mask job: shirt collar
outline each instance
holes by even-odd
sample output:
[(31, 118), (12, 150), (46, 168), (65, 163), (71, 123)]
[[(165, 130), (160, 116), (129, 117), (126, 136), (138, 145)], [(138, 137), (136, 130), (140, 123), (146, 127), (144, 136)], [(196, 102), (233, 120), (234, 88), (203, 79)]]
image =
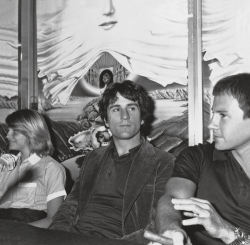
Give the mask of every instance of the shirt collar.
[(214, 148), (213, 155), (213, 161), (219, 160), (220, 161), (224, 161), (228, 159), (228, 157), (231, 153), (231, 151), (227, 150), (223, 151), (215, 149)]
[(141, 137), (140, 140), (140, 144), (136, 146), (135, 147), (130, 149), (128, 153), (121, 156), (118, 156), (118, 154), (114, 143), (112, 140), (109, 146), (113, 155), (113, 157), (117, 158), (124, 157), (126, 154), (126, 156), (132, 153), (132, 154), (136, 151), (137, 151), (138, 148), (140, 148), (142, 144), (146, 141), (144, 137)]
[(35, 153), (32, 154), (22, 162), (25, 163), (23, 162), (28, 163), (29, 161), (30, 165), (34, 165), (38, 162), (40, 161), (41, 157), (40, 157)]

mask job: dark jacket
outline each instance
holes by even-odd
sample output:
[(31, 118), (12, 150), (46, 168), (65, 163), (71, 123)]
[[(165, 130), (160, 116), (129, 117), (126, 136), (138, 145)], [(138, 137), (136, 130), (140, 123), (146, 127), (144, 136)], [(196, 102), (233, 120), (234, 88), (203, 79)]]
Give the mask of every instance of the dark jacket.
[[(172, 172), (174, 159), (172, 155), (152, 146), (148, 141), (144, 141), (138, 151), (133, 161), (126, 181), (124, 198), (123, 202), (122, 219), (122, 231), (123, 237), (120, 239), (135, 240), (141, 242), (140, 238), (143, 230), (151, 221), (154, 210), (159, 198), (164, 194), (165, 185)], [(66, 199), (55, 216), (52, 224), (50, 228), (53, 229), (75, 232), (80, 232), (73, 228), (78, 220), (81, 212), (89, 200), (102, 165), (104, 163), (111, 146), (99, 148), (89, 153), (85, 158), (78, 178), (71, 192)]]

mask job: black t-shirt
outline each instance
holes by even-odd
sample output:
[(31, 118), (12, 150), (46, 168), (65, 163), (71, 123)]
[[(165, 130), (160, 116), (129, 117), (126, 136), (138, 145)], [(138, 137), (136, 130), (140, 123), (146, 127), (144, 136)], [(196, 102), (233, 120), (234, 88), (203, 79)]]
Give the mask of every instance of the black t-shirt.
[[(176, 160), (175, 168), (172, 176), (186, 178), (197, 184), (197, 190), (196, 197), (207, 200), (211, 203), (218, 213), (226, 220), (235, 226), (240, 227), (250, 234), (250, 180), (240, 165), (233, 156), (230, 151), (219, 151), (215, 149), (213, 144), (205, 144), (187, 148), (187, 149), (182, 152)], [(221, 240), (213, 239), (204, 231), (204, 228), (200, 226), (186, 228), (189, 234), (192, 239), (193, 245), (207, 245), (224, 244)]]

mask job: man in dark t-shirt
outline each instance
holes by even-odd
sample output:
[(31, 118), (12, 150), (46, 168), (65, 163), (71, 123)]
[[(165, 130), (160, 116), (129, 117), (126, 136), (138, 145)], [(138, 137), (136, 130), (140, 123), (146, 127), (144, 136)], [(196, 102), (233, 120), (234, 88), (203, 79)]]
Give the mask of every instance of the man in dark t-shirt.
[(213, 106), (213, 116), (209, 125), (209, 129), (213, 132), (214, 142), (211, 144), (207, 143), (187, 148), (178, 156), (172, 176), (167, 183), (165, 194), (159, 199), (157, 212), (156, 225), (159, 233), (164, 236), (172, 238), (174, 245), (190, 244), (197, 245), (211, 245), (228, 244), (232, 245), (241, 244), (250, 244), (250, 139), (250, 74), (243, 73), (227, 77), (218, 81), (213, 90), (214, 99)]

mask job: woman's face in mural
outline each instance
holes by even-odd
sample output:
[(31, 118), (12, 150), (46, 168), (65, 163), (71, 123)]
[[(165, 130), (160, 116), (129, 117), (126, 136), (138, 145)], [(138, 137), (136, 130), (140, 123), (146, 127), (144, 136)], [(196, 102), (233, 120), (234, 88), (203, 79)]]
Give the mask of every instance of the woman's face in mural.
[(104, 84), (108, 84), (111, 80), (110, 74), (109, 73), (105, 73), (103, 76), (102, 81), (103, 79)]
[(102, 15), (104, 16), (104, 22), (100, 23), (99, 26), (105, 30), (108, 30), (112, 28), (116, 25), (118, 21), (116, 19), (116, 10), (114, 5), (113, 0), (104, 0), (103, 2), (104, 6), (102, 11), (101, 14)]
[(78, 3), (82, 6), (82, 15), (86, 21), (86, 26), (93, 31), (97, 28), (103, 31), (112, 30), (122, 27), (125, 35), (129, 33), (133, 30), (133, 32), (138, 32), (137, 26), (140, 26), (142, 29), (150, 27), (149, 22), (152, 26), (152, 17), (157, 16), (158, 8), (159, 10), (164, 2), (164, 0), (105, 0), (82, 0)]

